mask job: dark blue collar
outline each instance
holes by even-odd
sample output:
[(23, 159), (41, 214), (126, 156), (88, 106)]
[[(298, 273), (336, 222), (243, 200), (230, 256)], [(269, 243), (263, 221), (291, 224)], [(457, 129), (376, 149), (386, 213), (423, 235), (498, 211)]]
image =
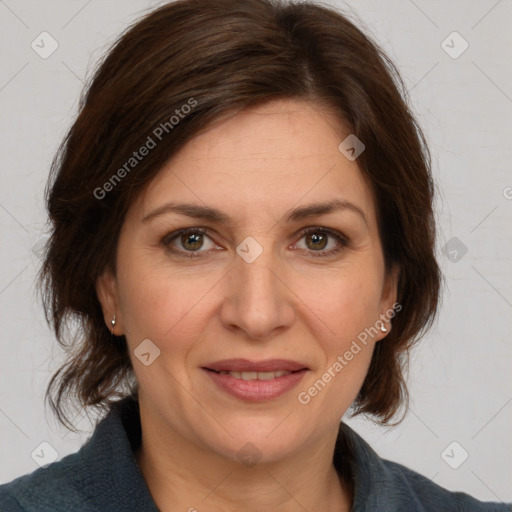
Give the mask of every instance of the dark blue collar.
[[(88, 442), (76, 453), (67, 456), (44, 469), (40, 469), (0, 487), (0, 508), (7, 511), (40, 512), (72, 511), (77, 512), (103, 511), (114, 512), (120, 511), (158, 512), (136, 460), (135, 454), (141, 443), (141, 429), (138, 402), (132, 398), (126, 398), (113, 405), (110, 412), (97, 426)], [(332, 461), (341, 477), (353, 483), (354, 500), (352, 512), (443, 512), (461, 510), (468, 512), (510, 512), (510, 505), (502, 503), (483, 503), (464, 493), (448, 491), (425, 477), (399, 464), (380, 458), (372, 448), (354, 431), (345, 422), (340, 424)]]

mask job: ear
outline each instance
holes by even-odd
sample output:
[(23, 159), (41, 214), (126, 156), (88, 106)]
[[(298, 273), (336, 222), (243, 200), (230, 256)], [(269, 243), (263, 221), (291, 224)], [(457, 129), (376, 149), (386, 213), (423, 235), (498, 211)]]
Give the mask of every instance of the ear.
[(115, 325), (113, 328), (113, 334), (119, 336), (123, 334), (122, 319), (119, 303), (116, 279), (113, 273), (109, 270), (105, 270), (98, 278), (96, 282), (96, 290), (98, 298), (101, 304), (105, 322), (109, 330), (112, 331), (112, 321), (115, 314)]
[[(382, 289), (380, 305), (379, 333), (376, 341), (380, 340), (388, 335), (392, 328), (392, 319), (395, 314), (395, 310), (398, 311), (402, 308), (400, 305), (395, 306), (397, 303), (398, 287), (398, 283), (400, 272), (400, 268), (396, 263), (387, 273), (384, 280)], [(380, 331), (380, 327), (383, 324), (387, 330), (387, 332)]]

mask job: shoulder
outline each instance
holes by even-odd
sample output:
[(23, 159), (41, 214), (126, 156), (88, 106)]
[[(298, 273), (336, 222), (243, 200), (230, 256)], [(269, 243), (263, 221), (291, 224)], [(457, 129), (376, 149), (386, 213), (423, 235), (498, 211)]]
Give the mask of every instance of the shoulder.
[(0, 512), (86, 512), (107, 510), (111, 512), (131, 510), (156, 512), (157, 510), (135, 459), (134, 450), (140, 442), (140, 421), (137, 404), (132, 399), (126, 399), (113, 406), (109, 414), (98, 424), (89, 440), (77, 451), (50, 465), (18, 478), (7, 484), (0, 486)]
[(24, 508), (20, 504), (11, 494), (8, 489), (3, 489), (7, 486), (3, 485), (0, 488), (0, 511), (5, 512), (24, 512)]
[(417, 510), (431, 511), (469, 512), (512, 512), (512, 506), (504, 503), (492, 502), (482, 502), (465, 493), (447, 490), (426, 477), (402, 465), (392, 461), (381, 459), (389, 475), (389, 482), (393, 485), (395, 498), (399, 502), (416, 503), (423, 508)]
[[(366, 441), (346, 424), (342, 423), (336, 445), (334, 463), (340, 468), (344, 463), (349, 465), (354, 485), (354, 503), (353, 512), (359, 512), (375, 510), (382, 512), (401, 512), (405, 510), (417, 512), (512, 512), (512, 504), (492, 502), (482, 502), (463, 492), (455, 492), (447, 490), (426, 477), (398, 463), (381, 458)], [(343, 460), (346, 455), (347, 459)]]
[(40, 468), (29, 474), (20, 477), (9, 483), (0, 486), (0, 512), (16, 512), (20, 511), (29, 512), (48, 512), (58, 510), (83, 510), (81, 506), (88, 502), (80, 483), (81, 457), (80, 452), (66, 457), (44, 468)]

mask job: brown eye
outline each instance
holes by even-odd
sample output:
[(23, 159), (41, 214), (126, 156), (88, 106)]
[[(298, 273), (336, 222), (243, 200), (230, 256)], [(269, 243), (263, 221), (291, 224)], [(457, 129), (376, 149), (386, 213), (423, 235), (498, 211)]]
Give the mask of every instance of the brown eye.
[(180, 237), (181, 246), (187, 250), (193, 251), (197, 250), (201, 248), (203, 244), (203, 234), (191, 233), (189, 234), (182, 234)]
[(305, 240), (306, 238), (306, 245), (313, 250), (324, 250), (327, 245), (328, 241), (328, 237), (326, 234), (319, 232), (314, 232), (314, 233), (306, 235)]
[[(313, 257), (334, 255), (338, 253), (348, 246), (348, 239), (342, 234), (336, 231), (327, 228), (314, 227), (305, 229), (301, 234), (305, 242), (305, 250)], [(326, 249), (329, 245), (332, 239), (331, 247), (330, 249)]]
[(216, 246), (207, 234), (207, 230), (202, 228), (196, 228), (192, 229), (184, 229), (168, 234), (162, 239), (162, 243), (169, 251), (186, 256), (198, 256), (207, 251), (214, 248)]

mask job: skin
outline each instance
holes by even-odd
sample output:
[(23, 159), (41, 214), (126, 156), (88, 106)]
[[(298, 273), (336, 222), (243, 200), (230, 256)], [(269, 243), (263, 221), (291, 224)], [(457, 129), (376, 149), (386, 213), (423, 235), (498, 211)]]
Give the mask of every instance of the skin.
[[(129, 209), (120, 234), (116, 276), (106, 271), (96, 283), (107, 326), (116, 314), (115, 335), (125, 334), (138, 381), (143, 437), (137, 459), (155, 502), (161, 510), (256, 511), (350, 510), (353, 497), (347, 485), (338, 476), (331, 460), (341, 418), (355, 399), (367, 373), (374, 346), (389, 333), (380, 332), (305, 406), (296, 397), (319, 379), (365, 328), (381, 324), (379, 319), (396, 301), (396, 269), (386, 274), (373, 196), (356, 162), (349, 161), (337, 148), (349, 132), (332, 112), (306, 102), (288, 99), (273, 101), (223, 120), (194, 138), (171, 159)], [(309, 369), (297, 387), (279, 397), (262, 403), (248, 403), (219, 390), (200, 367), (214, 361), (238, 357), (256, 360), (283, 358), (305, 363)], [(170, 200), (214, 207), (233, 218), (231, 225), (191, 218), (171, 211), (143, 222), (143, 218)], [(362, 210), (366, 219), (349, 208), (293, 222), (286, 222), (286, 212), (293, 208), (336, 199), (348, 201)], [(204, 227), (210, 231), (195, 244), (177, 236), (170, 244), (183, 255), (173, 254), (161, 241), (180, 228)], [(349, 239), (345, 247), (332, 235), (324, 242), (313, 242), (300, 232), (307, 226), (333, 229)], [(248, 264), (235, 250), (248, 235), (254, 238), (264, 251), (254, 262)], [(145, 366), (134, 355), (134, 350), (147, 338), (161, 351), (152, 364)], [(237, 452), (250, 441), (261, 456), (259, 462), (248, 467), (236, 457)], [(341, 251), (322, 258), (314, 255), (341, 246)], [(191, 249), (200, 255), (190, 258)]]

